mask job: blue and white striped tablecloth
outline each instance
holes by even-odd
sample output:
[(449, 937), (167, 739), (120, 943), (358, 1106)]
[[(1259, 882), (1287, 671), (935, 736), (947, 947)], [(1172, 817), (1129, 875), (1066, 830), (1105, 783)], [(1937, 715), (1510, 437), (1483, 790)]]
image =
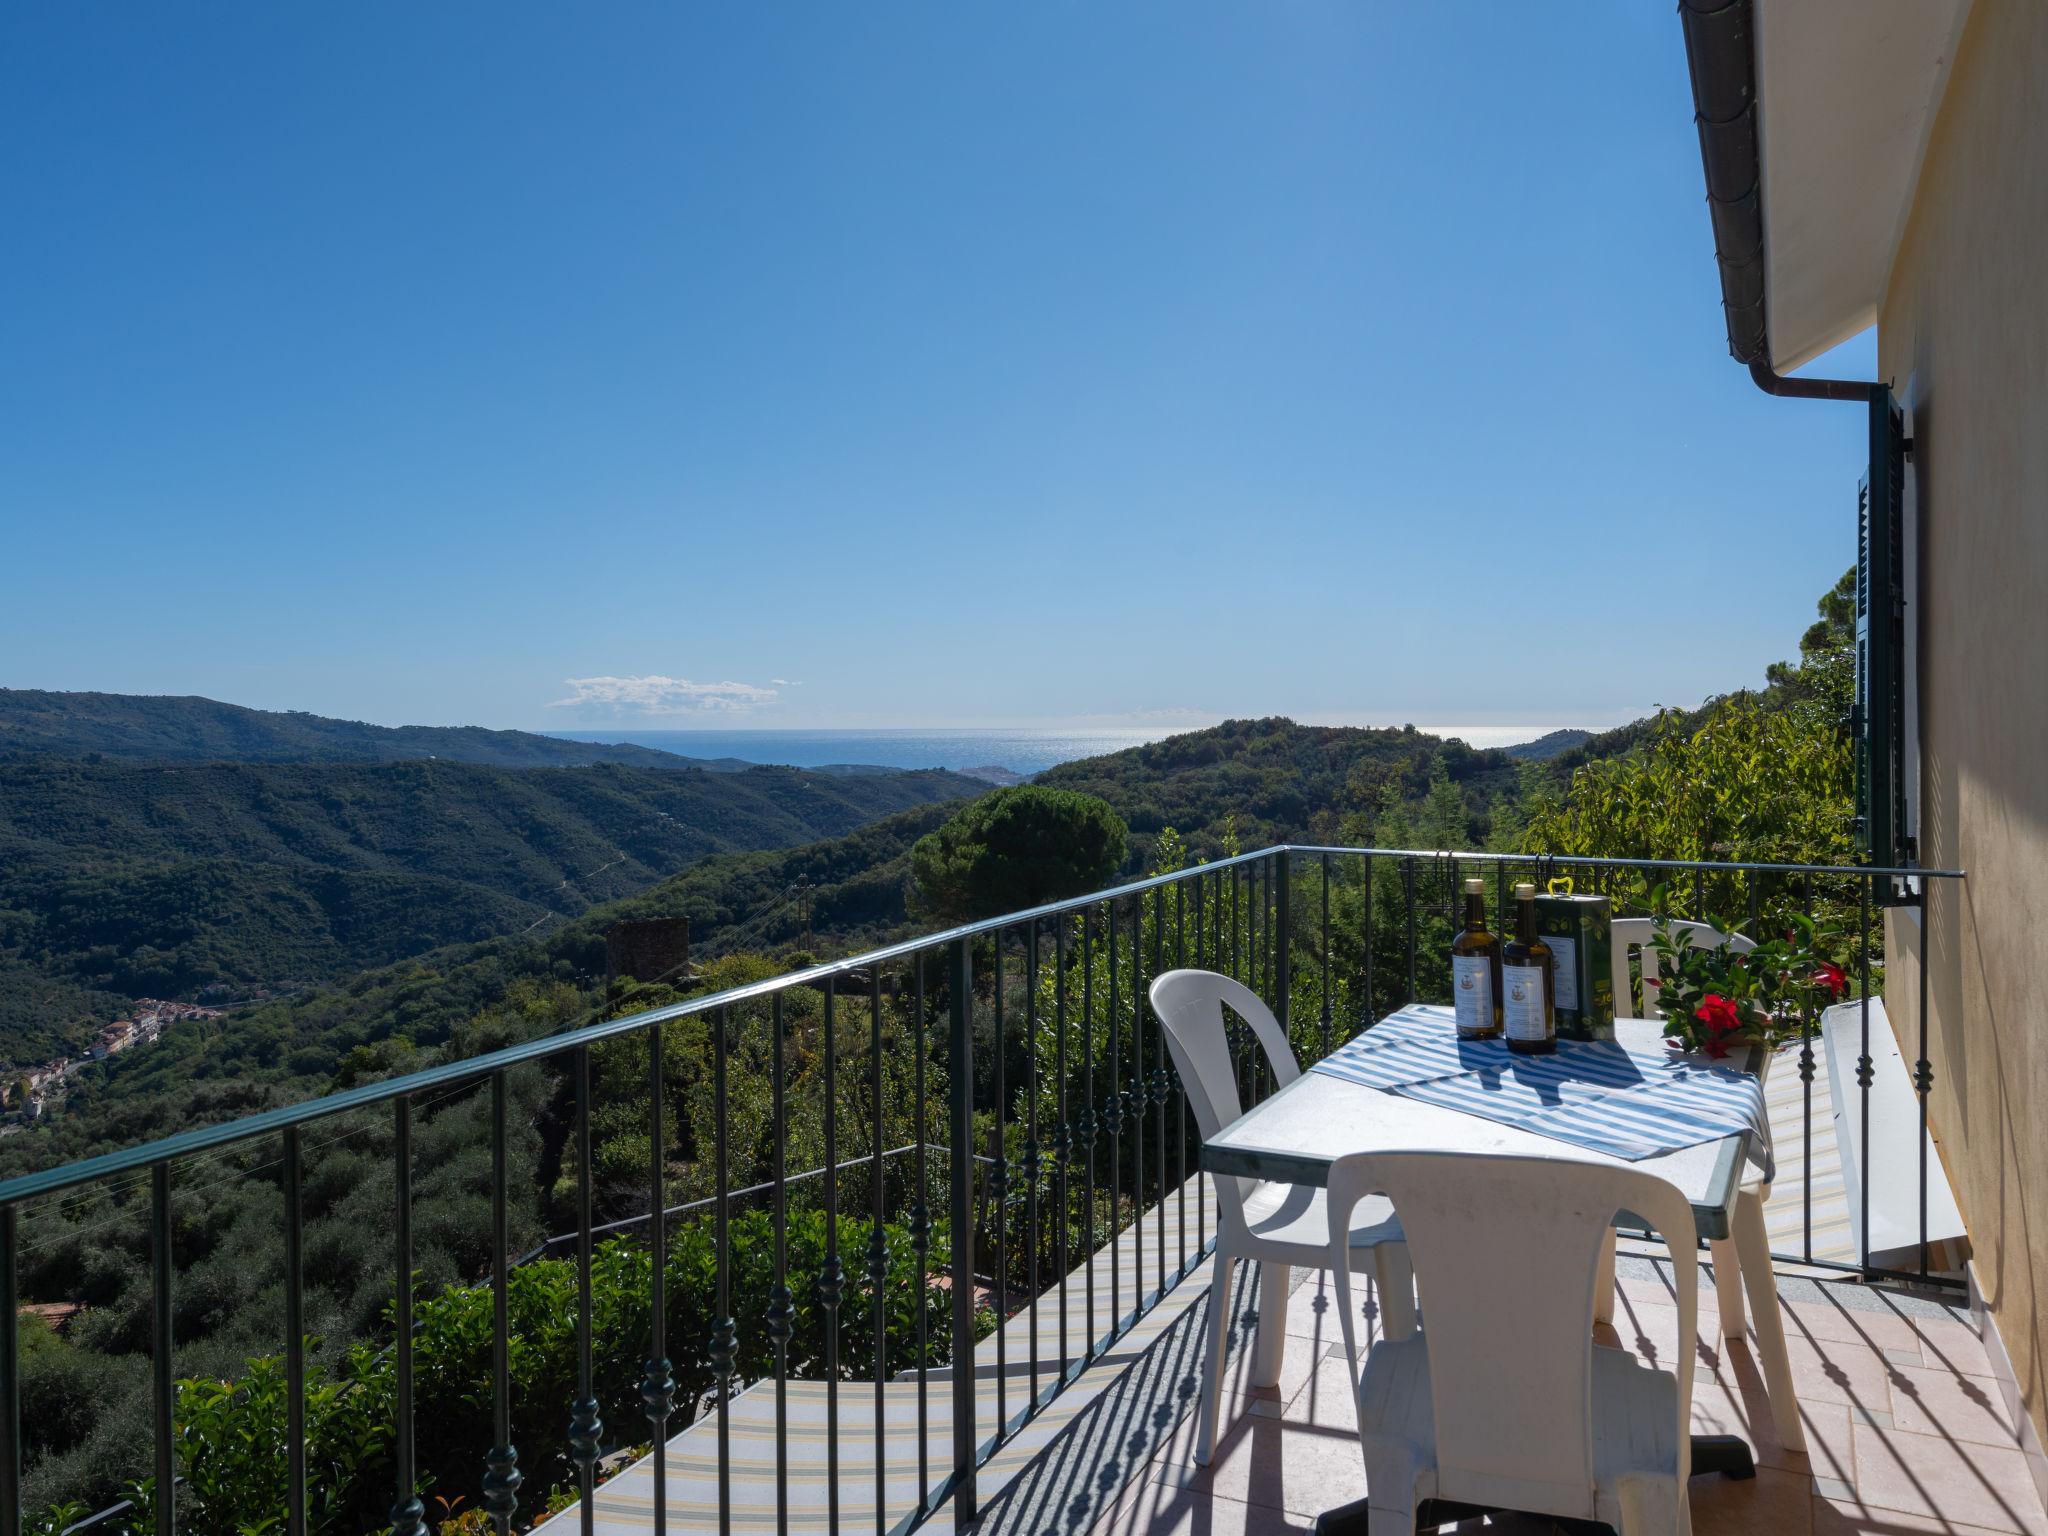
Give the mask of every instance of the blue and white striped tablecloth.
[(1762, 1084), (1747, 1072), (1679, 1056), (1668, 1049), (1631, 1049), (1616, 1042), (1560, 1042), (1552, 1055), (1516, 1055), (1501, 1040), (1459, 1041), (1449, 1009), (1410, 1005), (1339, 1048), (1310, 1070), (1466, 1113), (1631, 1161), (1735, 1134), (1748, 1137), (1748, 1156), (1768, 1181), (1773, 1171)]

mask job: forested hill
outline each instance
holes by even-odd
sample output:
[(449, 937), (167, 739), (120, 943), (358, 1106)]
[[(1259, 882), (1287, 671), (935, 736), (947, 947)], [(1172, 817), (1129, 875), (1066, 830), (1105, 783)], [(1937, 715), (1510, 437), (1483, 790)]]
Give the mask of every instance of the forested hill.
[[(512, 774), (435, 763), (376, 769), (75, 769), (80, 794), (97, 804), (112, 783), (166, 797), (132, 807), (114, 823), (145, 848), (165, 820), (203, 821), (230, 799), (253, 847), (275, 852), (293, 839), (325, 861), (360, 852), (364, 883), (380, 877), (412, 855), (439, 859), (431, 876), (477, 894), (488, 871), (519, 894), (498, 890), (474, 918), (493, 938), (450, 932), (460, 906), (412, 897), (393, 929), (412, 958), (202, 1027), (176, 1029), (159, 1044), (94, 1069), (58, 1123), (69, 1145), (81, 1111), (119, 1140), (118, 1124), (157, 1134), (273, 1096), (300, 1097), (323, 1090), (359, 1046), (377, 1053), (393, 1040), (409, 1061), (482, 1029), (554, 1027), (599, 1001), (603, 929), (624, 917), (688, 915), (699, 956), (745, 951), (786, 957), (806, 945), (795, 887), (808, 890), (811, 951), (840, 955), (911, 932), (909, 847), (951, 812), (941, 803), (888, 816), (837, 837), (761, 851), (712, 853), (651, 884), (639, 877), (654, 861), (634, 865), (635, 894), (586, 908), (604, 892), (602, 841), (564, 843), (543, 858), (509, 807), (552, 783), (613, 787), (601, 800), (631, 819), (643, 804), (626, 791), (650, 778), (709, 794), (727, 786), (797, 780), (790, 769), (731, 776), (605, 768)], [(1130, 873), (1143, 871), (1162, 826), (1181, 828), (1198, 854), (1215, 855), (1233, 835), (1247, 849), (1283, 839), (1421, 837), (1435, 847), (1476, 840), (1523, 770), (1506, 756), (1413, 731), (1320, 729), (1271, 718), (1225, 725), (1053, 770), (1045, 781), (1102, 795), (1133, 827)], [(322, 942), (329, 918), (310, 893), (205, 929), (212, 944), (229, 930), (279, 946)], [(364, 821), (400, 829), (388, 845), (357, 849), (335, 804), (344, 786), (402, 781), (436, 785), (434, 802), (364, 809)], [(65, 916), (49, 915), (38, 931), (116, 962)], [(814, 791), (847, 796), (884, 789), (887, 778), (824, 780)], [(341, 827), (332, 842), (314, 842), (291, 810), (318, 804), (308, 819)], [(901, 776), (927, 782), (930, 795), (986, 788), (940, 774)], [(45, 816), (52, 826), (84, 816), (53, 789)], [(540, 1018), (518, 1000), (545, 993), (558, 1001)], [(569, 915), (522, 934), (533, 914), (552, 909)], [(300, 792), (284, 794), (272, 775), (306, 776)], [(91, 906), (66, 896), (51, 904), (61, 914)], [(241, 900), (229, 883), (221, 901)]]
[(1363, 838), (1385, 811), (1421, 810), (1435, 785), (1446, 781), (1464, 805), (1464, 838), (1483, 841), (1495, 799), (1515, 792), (1520, 770), (1508, 751), (1476, 749), (1413, 729), (1367, 729), (1303, 726), (1282, 718), (1234, 721), (1108, 755), (1057, 766), (1037, 776), (1039, 784), (1096, 795), (1110, 803), (1127, 821), (1142, 859), (1154, 834), (1168, 825), (1180, 831), (1199, 855), (1217, 852), (1228, 820), (1245, 849), (1281, 841), (1331, 841)]
[(720, 773), (611, 765), (518, 771), (456, 763), (145, 765), (39, 759), (0, 763), (0, 1060), (36, 1061), (76, 1044), (142, 996), (213, 1000), (330, 981), (434, 949), (549, 926), (661, 879), (709, 854), (812, 843), (905, 808), (984, 792), (982, 783), (938, 770), (832, 777), (784, 767)]
[(0, 758), (39, 755), (79, 758), (96, 753), (103, 757), (156, 762), (369, 763), (433, 758), (498, 767), (574, 766), (604, 761), (674, 769), (689, 761), (657, 750), (630, 745), (566, 741), (530, 732), (464, 727), (418, 726), (386, 727), (295, 712), (262, 711), (199, 697), (0, 689)]

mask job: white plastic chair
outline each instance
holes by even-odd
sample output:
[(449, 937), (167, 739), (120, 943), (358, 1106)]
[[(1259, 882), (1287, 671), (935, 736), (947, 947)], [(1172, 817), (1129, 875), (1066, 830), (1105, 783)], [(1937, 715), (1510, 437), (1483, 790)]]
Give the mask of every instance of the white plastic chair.
[(1671, 1251), (1677, 1285), (1680, 1341), (1692, 1339), (1696, 1324), (1696, 1240), (1691, 1208), (1667, 1182), (1634, 1169), (1560, 1159), (1417, 1152), (1348, 1155), (1332, 1165), (1327, 1198), (1331, 1256), (1344, 1252), (1353, 1205), (1372, 1194), (1389, 1196), (1402, 1221), (1429, 1326), (1406, 1339), (1376, 1343), (1360, 1373), (1344, 1269), (1334, 1275), (1356, 1394), (1368, 1488), (1370, 1536), (1413, 1536), (1418, 1505), (1431, 1498), (1611, 1524), (1625, 1536), (1690, 1532), (1688, 1489), (1694, 1350), (1679, 1348), (1675, 1375), (1590, 1341), (1591, 1314), (1603, 1236), (1623, 1208), (1651, 1220)]
[[(1617, 1014), (1655, 1020), (1665, 1016), (1651, 983), (1659, 974), (1656, 952), (1649, 946), (1655, 929), (1651, 918), (1617, 918), (1612, 921), (1612, 978)], [(1723, 1336), (1740, 1338), (1745, 1328), (1744, 1293), (1740, 1267), (1732, 1239), (1713, 1239), (1710, 1245)], [(1740, 934), (1724, 934), (1707, 924), (1693, 921), (1672, 921), (1667, 926), (1694, 949), (1711, 949), (1726, 944), (1734, 953), (1749, 953), (1756, 948), (1754, 941)], [(1597, 1320), (1611, 1323), (1613, 1314), (1612, 1236), (1596, 1313)], [(1642, 1013), (1627, 1015), (1631, 1002), (1629, 951), (1639, 951)], [(1761, 1202), (1769, 1198), (1769, 1184), (1754, 1176), (1744, 1181), (1742, 1193)]]
[[(1630, 1013), (1635, 998), (1631, 986), (1630, 950), (1638, 950), (1640, 975), (1647, 980), (1657, 980), (1659, 973), (1655, 951), (1649, 947), (1654, 931), (1652, 918), (1614, 918), (1611, 923), (1611, 976), (1617, 1015), (1659, 1020), (1665, 1016), (1655, 997), (1657, 988), (1646, 985), (1641, 989), (1641, 1013)], [(1705, 923), (1674, 920), (1667, 925), (1676, 936), (1682, 936), (1693, 949), (1711, 949), (1726, 944), (1737, 954), (1752, 952), (1756, 947), (1754, 941), (1740, 934), (1724, 934)]]
[[(1195, 1462), (1207, 1466), (1216, 1445), (1227, 1341), (1229, 1303), (1235, 1265), (1253, 1259), (1262, 1265), (1258, 1326), (1251, 1367), (1252, 1385), (1270, 1386), (1278, 1382), (1285, 1341), (1285, 1317), (1295, 1266), (1322, 1269), (1331, 1262), (1323, 1192), (1309, 1187), (1225, 1176), (1216, 1178), (1218, 1226), (1210, 1293), (1209, 1327)], [(1179, 969), (1158, 976), (1148, 993), (1204, 1139), (1211, 1138), (1242, 1114), (1223, 1012), (1225, 1004), (1252, 1028), (1278, 1086), (1297, 1080), (1301, 1072), (1276, 1018), (1254, 992), (1233, 979), (1203, 970)], [(1355, 1267), (1371, 1262), (1377, 1280), (1383, 1332), (1393, 1338), (1414, 1332), (1413, 1278), (1399, 1225), (1387, 1200), (1356, 1202), (1347, 1238), (1348, 1262)]]

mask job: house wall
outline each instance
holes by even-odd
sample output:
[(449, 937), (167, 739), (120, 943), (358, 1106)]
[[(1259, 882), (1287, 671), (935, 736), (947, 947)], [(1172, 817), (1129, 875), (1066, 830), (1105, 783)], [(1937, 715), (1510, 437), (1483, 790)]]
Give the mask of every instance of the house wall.
[(2011, 1359), (2019, 1394), (2038, 1433), (2048, 1441), (2048, 109), (2048, 6), (2036, 0), (1976, 0), (1948, 81), (1879, 317), (1880, 374), (1911, 398), (1922, 537), (1917, 616), (1920, 661), (1922, 861), (1968, 871), (1965, 883), (1934, 882), (1924, 930), (1918, 913), (1891, 914), (1886, 1003), (1910, 1058), (1918, 1024), (1919, 965), (1927, 965), (1930, 1114), (1971, 1235), (1979, 1284)]

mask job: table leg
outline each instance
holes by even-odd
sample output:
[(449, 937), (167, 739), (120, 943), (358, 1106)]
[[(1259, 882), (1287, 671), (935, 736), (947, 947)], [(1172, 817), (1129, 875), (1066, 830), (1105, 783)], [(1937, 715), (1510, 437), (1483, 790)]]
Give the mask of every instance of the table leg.
[(1760, 1190), (1745, 1187), (1739, 1192), (1733, 1214), (1733, 1244), (1749, 1301), (1778, 1440), (1786, 1450), (1805, 1455), (1806, 1445), (1788, 1357), (1779, 1300), (1776, 1294)]

